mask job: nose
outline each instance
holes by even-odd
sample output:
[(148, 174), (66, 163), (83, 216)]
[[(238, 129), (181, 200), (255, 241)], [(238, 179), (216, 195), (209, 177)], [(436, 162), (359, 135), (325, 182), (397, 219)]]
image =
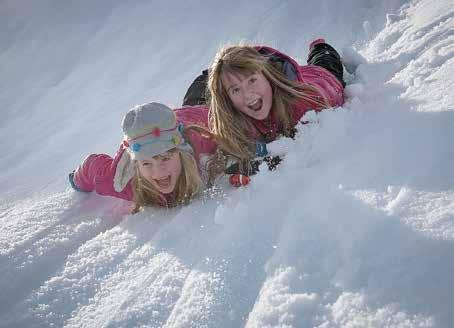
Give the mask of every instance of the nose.
[(246, 102), (248, 102), (254, 99), (255, 95), (254, 91), (252, 87), (247, 86), (245, 89), (244, 94), (244, 98)]
[(153, 166), (151, 172), (151, 177), (154, 179), (158, 180), (164, 176), (165, 176), (165, 164), (161, 162), (156, 165)]

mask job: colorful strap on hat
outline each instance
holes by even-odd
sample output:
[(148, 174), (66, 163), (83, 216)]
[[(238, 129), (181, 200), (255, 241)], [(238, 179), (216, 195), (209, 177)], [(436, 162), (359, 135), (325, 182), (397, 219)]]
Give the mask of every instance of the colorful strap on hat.
[(160, 129), (157, 127), (153, 128), (151, 132), (132, 138), (128, 140), (127, 139), (123, 140), (123, 146), (130, 148), (134, 152), (139, 152), (142, 147), (146, 145), (164, 141), (172, 142), (176, 146), (182, 143), (182, 138), (177, 135), (173, 135), (170, 139), (164, 140), (160, 139), (156, 139), (141, 143), (135, 142), (137, 143), (130, 144), (130, 142), (135, 140), (149, 135), (153, 135), (154, 137), (159, 138), (162, 132), (168, 132), (178, 130), (181, 134), (184, 128), (181, 123), (170, 129)]
[(173, 131), (179, 128), (177, 124), (176, 126), (170, 129), (160, 129), (157, 127), (153, 128), (151, 132), (129, 139), (129, 141), (132, 141), (143, 137), (148, 135), (152, 135), (156, 137), (158, 137), (160, 136), (162, 132), (166, 132)]

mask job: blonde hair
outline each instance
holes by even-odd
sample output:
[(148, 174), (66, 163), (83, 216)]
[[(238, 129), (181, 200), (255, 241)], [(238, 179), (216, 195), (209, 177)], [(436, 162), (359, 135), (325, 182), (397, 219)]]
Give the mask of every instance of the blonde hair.
[(221, 75), (226, 73), (237, 74), (248, 76), (257, 72), (262, 73), (267, 79), (271, 86), (273, 94), (273, 99), (271, 111), (275, 114), (285, 136), (291, 136), (295, 126), (290, 111), (290, 106), (300, 101), (305, 101), (317, 108), (327, 107), (328, 102), (315, 88), (310, 85), (288, 79), (282, 72), (280, 68), (274, 66), (266, 55), (260, 54), (254, 47), (245, 45), (238, 45), (224, 48), (217, 53), (209, 71), (208, 88), (211, 96), (210, 109), (210, 128), (215, 136), (220, 148), (228, 154), (242, 160), (247, 160), (255, 157), (255, 141), (250, 134), (254, 128), (249, 117), (235, 108), (222, 84)]
[(131, 213), (136, 213), (145, 207), (165, 207), (169, 208), (188, 203), (190, 201), (198, 195), (203, 190), (203, 183), (198, 171), (197, 163), (193, 155), (185, 151), (174, 148), (171, 152), (178, 152), (181, 162), (181, 172), (176, 183), (174, 191), (172, 193), (172, 198), (168, 199), (161, 193), (149, 182), (141, 175), (136, 162), (136, 172), (132, 181), (134, 206)]
[[(208, 188), (213, 186), (216, 178), (224, 174), (227, 164), (228, 159), (224, 152), (218, 147), (217, 147), (216, 151), (210, 157), (205, 164), (205, 167), (207, 175), (207, 186)], [(184, 129), (184, 136), (186, 140), (190, 140), (188, 137), (188, 132), (192, 131), (200, 135), (205, 138), (213, 140), (218, 146), (219, 144), (217, 136), (213, 134), (210, 130), (204, 127), (197, 125), (190, 125)]]

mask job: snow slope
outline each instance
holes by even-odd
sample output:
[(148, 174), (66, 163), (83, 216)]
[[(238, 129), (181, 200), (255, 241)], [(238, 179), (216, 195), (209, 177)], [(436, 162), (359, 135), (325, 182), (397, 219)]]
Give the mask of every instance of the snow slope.
[[(0, 327), (452, 327), (454, 323), (454, 173), (454, 99), (452, 92), (454, 69), (454, 9), (450, 0), (386, 1), (347, 0), (341, 3), (333, 0), (275, 2), (270, 0), (246, 2), (111, 1), (1, 0), (0, 5), (0, 145), (3, 150), (0, 162)], [(114, 199), (77, 193), (69, 188), (66, 176), (86, 155), (95, 152), (113, 153), (121, 137), (120, 121), (127, 109), (136, 104), (154, 100), (178, 106), (191, 80), (210, 63), (219, 45), (240, 40), (272, 45), (304, 62), (309, 41), (322, 35), (342, 52), (347, 67), (358, 66), (347, 87), (348, 101), (343, 107), (306, 118), (315, 122), (300, 128), (296, 141), (280, 139), (269, 147), (275, 151), (288, 153), (285, 161), (276, 172), (261, 171), (247, 189), (212, 190), (191, 205), (168, 211), (151, 209), (135, 215), (127, 215), (128, 203)]]

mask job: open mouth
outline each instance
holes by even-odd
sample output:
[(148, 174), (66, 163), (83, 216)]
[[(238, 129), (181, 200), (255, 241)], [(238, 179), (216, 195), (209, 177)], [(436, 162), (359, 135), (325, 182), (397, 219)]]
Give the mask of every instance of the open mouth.
[(257, 99), (248, 104), (247, 107), (254, 111), (260, 111), (261, 107), (262, 109), (263, 102), (261, 98)]
[(170, 174), (169, 176), (165, 177), (166, 178), (156, 179), (154, 180), (159, 187), (162, 188), (166, 188), (170, 186), (171, 178)]

